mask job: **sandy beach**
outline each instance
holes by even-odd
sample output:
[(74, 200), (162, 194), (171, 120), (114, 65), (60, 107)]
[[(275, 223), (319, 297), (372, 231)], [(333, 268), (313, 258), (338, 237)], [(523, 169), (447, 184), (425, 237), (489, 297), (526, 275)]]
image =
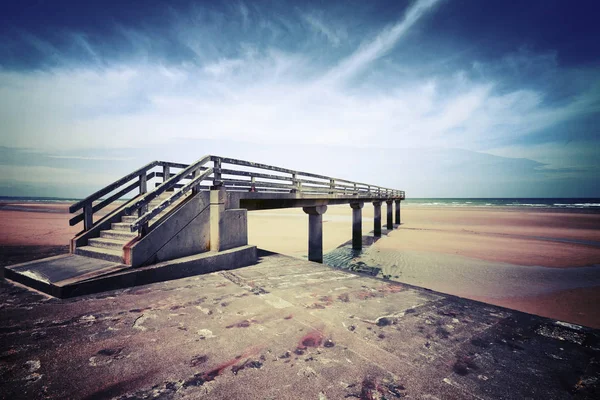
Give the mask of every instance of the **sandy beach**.
[[(402, 206), (402, 226), (386, 234), (357, 258), (369, 265), (381, 268), (381, 273), (394, 280), (442, 292), (600, 329), (600, 311), (597, 306), (600, 302), (600, 214), (568, 211), (478, 208), (435, 208)], [(82, 227), (68, 227), (68, 205), (63, 203), (25, 204), (0, 204), (0, 264), (7, 265), (66, 252), (69, 241)], [(300, 208), (249, 212), (249, 243), (264, 249), (306, 259), (308, 227), (307, 217)], [(351, 236), (351, 214), (349, 206), (330, 206), (324, 217), (324, 253), (332, 251), (349, 241)], [(373, 225), (373, 207), (368, 204), (363, 208), (363, 235), (369, 235)]]
[[(358, 259), (368, 265), (381, 267), (381, 274), (394, 280), (442, 292), (587, 326), (600, 328), (600, 249), (600, 214), (568, 210), (528, 209), (461, 208), (445, 207), (402, 207), (402, 227), (389, 233), (363, 252)], [(306, 257), (307, 220), (301, 209), (286, 209), (253, 212), (249, 214), (250, 242), (269, 250), (299, 257)], [(324, 252), (332, 251), (350, 239), (351, 225), (351, 214), (348, 206), (330, 206), (324, 217)], [(363, 235), (372, 234), (373, 207), (367, 204), (363, 207)], [(385, 206), (382, 210), (385, 219)]]

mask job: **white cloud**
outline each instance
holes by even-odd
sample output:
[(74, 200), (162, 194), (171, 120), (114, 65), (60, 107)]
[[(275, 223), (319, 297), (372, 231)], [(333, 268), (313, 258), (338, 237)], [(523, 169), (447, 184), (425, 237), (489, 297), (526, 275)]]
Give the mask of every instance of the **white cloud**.
[(335, 47), (339, 46), (343, 38), (345, 38), (346, 34), (345, 32), (334, 28), (326, 24), (323, 20), (313, 13), (304, 13), (300, 15), (306, 21), (315, 32), (322, 35)]
[[(397, 23), (387, 28), (330, 67), (319, 64), (307, 53), (297, 53), (275, 48), (259, 49), (250, 44), (240, 44), (238, 54), (208, 58), (205, 44), (215, 39), (214, 48), (219, 43), (203, 25), (196, 30), (184, 23), (179, 37), (187, 47), (194, 50), (203, 64), (164, 65), (143, 61), (152, 40), (136, 30), (122, 29), (123, 33), (142, 56), (130, 61), (104, 67), (57, 67), (53, 69), (18, 72), (0, 71), (0, 145), (59, 153), (86, 148), (137, 148), (189, 138), (194, 139), (211, 138), (260, 143), (309, 144), (317, 143), (361, 147), (408, 148), (439, 147), (475, 150), (494, 148), (495, 154), (510, 156), (510, 150), (545, 163), (544, 154), (560, 153), (560, 148), (539, 148), (528, 153), (503, 144), (543, 130), (583, 114), (598, 112), (600, 107), (597, 85), (560, 104), (550, 106), (545, 103), (547, 93), (530, 88), (504, 87), (492, 65), (477, 63), (478, 79), (463, 71), (452, 73), (443, 71), (427, 76), (395, 76), (383, 68), (376, 80), (366, 80), (356, 88), (347, 81), (361, 71), (382, 68), (376, 61), (389, 52), (420, 19), (435, 6), (437, 0), (423, 0), (415, 3)], [(554, 56), (541, 57), (527, 64), (525, 53), (506, 58), (507, 67), (527, 65), (530, 70), (556, 64)], [(342, 36), (316, 17), (308, 23), (335, 44)], [(75, 42), (97, 59), (97, 51), (91, 47), (85, 37), (74, 35)], [(239, 13), (244, 21), (251, 17), (247, 7), (239, 2)], [(42, 51), (54, 51), (45, 42), (32, 39)]]

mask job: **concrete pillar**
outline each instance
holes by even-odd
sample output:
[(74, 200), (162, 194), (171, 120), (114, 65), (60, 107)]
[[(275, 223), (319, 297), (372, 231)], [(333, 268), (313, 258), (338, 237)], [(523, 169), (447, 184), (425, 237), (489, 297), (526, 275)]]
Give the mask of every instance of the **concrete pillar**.
[(400, 209), (400, 204), (401, 200), (395, 200), (395, 223), (399, 225), (401, 224)]
[(393, 230), (393, 200), (386, 200), (387, 222), (387, 226), (386, 226), (388, 230)]
[(375, 201), (374, 203), (373, 201), (374, 209), (374, 236), (379, 237), (381, 236), (381, 202), (379, 201)]
[(221, 187), (221, 188), (210, 190), (210, 251), (221, 251), (221, 229), (223, 213), (225, 212), (226, 189)]
[(352, 248), (359, 251), (362, 247), (362, 210), (364, 203), (362, 202), (358, 202), (354, 203), (350, 203), (352, 210)]
[(311, 261), (322, 263), (323, 259), (322, 215), (326, 212), (328, 206), (313, 206), (311, 207), (303, 207), (304, 212), (309, 215), (308, 259)]

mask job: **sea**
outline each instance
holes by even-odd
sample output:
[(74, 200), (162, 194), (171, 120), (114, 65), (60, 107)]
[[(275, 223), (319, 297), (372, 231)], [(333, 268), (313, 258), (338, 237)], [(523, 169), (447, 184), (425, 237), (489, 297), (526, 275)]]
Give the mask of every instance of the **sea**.
[(402, 202), (402, 206), (421, 207), (470, 207), (484, 207), (539, 209), (584, 209), (600, 211), (600, 198), (408, 198)]
[[(411, 198), (409, 197), (402, 202), (402, 206), (417, 207), (458, 207), (471, 208), (483, 207), (515, 208), (576, 209), (583, 209), (600, 211), (600, 198)], [(32, 203), (74, 203), (80, 200), (76, 198), (32, 197), (16, 197), (0, 196), (0, 202), (5, 203), (11, 202)]]

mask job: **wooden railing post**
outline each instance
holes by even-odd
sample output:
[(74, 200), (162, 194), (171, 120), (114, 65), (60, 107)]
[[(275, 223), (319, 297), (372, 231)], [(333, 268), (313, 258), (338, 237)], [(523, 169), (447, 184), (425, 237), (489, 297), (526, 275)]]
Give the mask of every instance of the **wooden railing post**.
[(84, 230), (87, 231), (92, 228), (93, 224), (93, 213), (92, 204), (91, 202), (86, 204), (85, 205), (83, 209), (84, 215)]
[(216, 187), (221, 187), (223, 183), (222, 181), (221, 174), (221, 159), (219, 158), (215, 158), (214, 160), (213, 175), (213, 186)]
[(170, 177), (170, 166), (168, 165), (164, 165), (163, 168), (163, 182), (167, 181)]
[[(144, 172), (140, 175), (139, 182), (139, 187), (140, 195), (143, 194), (147, 193), (147, 176), (145, 172)], [(142, 214), (146, 212), (147, 210), (147, 205), (145, 205), (139, 208)]]
[[(139, 176), (139, 186), (140, 194), (144, 194), (147, 193), (147, 176), (145, 171)], [(143, 216), (148, 210), (148, 205), (144, 203), (138, 210), (138, 218)], [(141, 226), (139, 232), (143, 237), (147, 233), (148, 229), (148, 224), (147, 222)]]
[(145, 172), (141, 174), (139, 178), (139, 186), (140, 194), (145, 194), (147, 191), (147, 176)]
[[(199, 191), (200, 181), (197, 185), (192, 188), (192, 195), (196, 195)], [(200, 170), (196, 169), (191, 172), (192, 180), (196, 177), (199, 171)]]
[(299, 183), (297, 179), (297, 175), (296, 173), (292, 173), (292, 184), (293, 188), (291, 189), (290, 193), (297, 193), (299, 190)]

